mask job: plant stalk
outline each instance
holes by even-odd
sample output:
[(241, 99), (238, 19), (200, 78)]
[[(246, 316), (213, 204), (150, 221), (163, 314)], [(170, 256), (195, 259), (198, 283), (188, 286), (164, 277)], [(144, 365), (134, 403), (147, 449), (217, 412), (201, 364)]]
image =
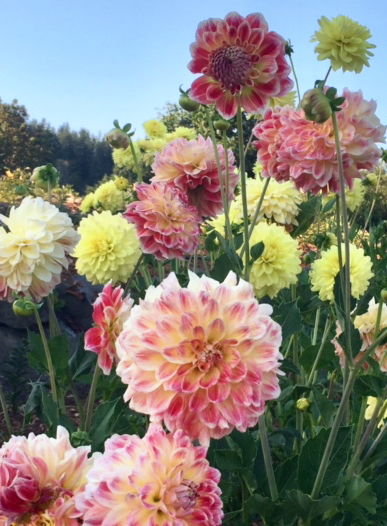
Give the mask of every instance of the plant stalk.
[(35, 316), (41, 337), (46, 358), (50, 379), (51, 388), (53, 399), (58, 408), (58, 398), (56, 384), (56, 378), (55, 371), (50, 352), (49, 345), (47, 339), (38, 309), (34, 305)]

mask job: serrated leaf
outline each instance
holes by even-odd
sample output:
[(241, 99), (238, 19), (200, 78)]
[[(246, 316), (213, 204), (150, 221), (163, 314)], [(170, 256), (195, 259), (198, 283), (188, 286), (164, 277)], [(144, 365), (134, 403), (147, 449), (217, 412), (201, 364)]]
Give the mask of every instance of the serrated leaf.
[(376, 513), (376, 506), (377, 500), (375, 495), (372, 491), (371, 484), (366, 482), (361, 476), (353, 475), (350, 480), (346, 482), (345, 487), (346, 487), (346, 491), (345, 508), (353, 510), (353, 506), (363, 508), (372, 514)]
[(269, 498), (258, 494), (254, 494), (246, 501), (245, 506), (251, 516), (259, 516), (263, 518), (266, 524), (277, 524), (277, 521), (282, 517), (282, 511), (280, 506), (276, 504)]
[(298, 306), (298, 299), (285, 303), (281, 303), (278, 307), (276, 311), (275, 320), (281, 325), (282, 331), (282, 337), (284, 341), (291, 335), (301, 331), (302, 327), (302, 321), (301, 312)]
[(375, 495), (376, 496), (378, 505), (380, 505), (387, 504), (387, 474), (385, 474), (372, 481), (371, 484), (372, 490)]
[(322, 209), (321, 213), (323, 214), (329, 212), (334, 207), (336, 203), (336, 199), (334, 198), (328, 201)]
[(306, 521), (319, 516), (337, 506), (340, 502), (340, 497), (330, 496), (325, 496), (318, 500), (311, 499), (310, 495), (303, 493), (298, 490), (293, 490), (288, 492), (286, 498), (283, 503), (283, 505), (285, 512), (285, 516), (294, 515), (301, 518)]
[(117, 398), (117, 399), (100, 404), (95, 411), (93, 417), (91, 430), (90, 434), (92, 438), (92, 449), (97, 451), (101, 450), (106, 439), (114, 433), (124, 432), (127, 425), (127, 421), (123, 419), (120, 426), (120, 420), (122, 416), (128, 409), (122, 397)]
[(296, 454), (292, 457), (288, 458), (278, 466), (275, 472), (275, 477), (279, 494), (281, 494), (285, 492), (296, 488), (296, 484), (298, 467), (298, 462), (299, 458)]
[(226, 449), (218, 449), (214, 451), (217, 467), (221, 470), (230, 470), (239, 469), (241, 466), (241, 459), (237, 452)]
[(334, 403), (324, 395), (314, 386), (313, 391), (314, 401), (321, 416), (323, 421), (324, 427), (331, 427), (336, 412)]
[[(317, 355), (320, 345), (316, 344), (317, 345), (310, 345), (303, 349), (299, 359), (300, 363), (307, 373), (311, 371)], [(337, 360), (337, 356), (334, 350), (334, 345), (330, 341), (326, 341), (321, 355), (318, 364), (317, 369), (322, 369), (326, 368)]]
[(300, 212), (297, 216), (298, 225), (292, 232), (292, 237), (295, 238), (304, 233), (308, 229), (315, 219), (316, 214), (318, 209), (317, 206), (320, 198), (316, 196), (300, 204), (299, 207)]

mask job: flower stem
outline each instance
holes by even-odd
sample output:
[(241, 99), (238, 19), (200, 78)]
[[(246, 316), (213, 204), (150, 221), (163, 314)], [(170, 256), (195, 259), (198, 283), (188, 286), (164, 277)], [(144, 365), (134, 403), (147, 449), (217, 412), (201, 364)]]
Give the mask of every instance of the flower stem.
[(71, 371), (69, 365), (67, 368), (67, 377), (69, 386), (73, 394), (74, 399), (79, 415), (80, 426), (79, 424), (80, 429), (83, 429), (84, 425), (84, 410), (75, 384), (73, 380)]
[(2, 386), (0, 382), (0, 401), (3, 412), (4, 418), (6, 425), (8, 433), (11, 436), (13, 433), (13, 429), (11, 421), (9, 414), (8, 408), (5, 395)]
[(326, 83), (329, 75), (332, 69), (332, 66), (330, 66), (325, 77), (323, 83), (323, 85), (324, 87)]
[(94, 409), (94, 405), (99, 378), (101, 370), (97, 362), (94, 372), (88, 398), (87, 405), (85, 425), (84, 431), (89, 432), (91, 428), (92, 418)]
[(262, 449), (266, 471), (270, 492), (271, 497), (274, 502), (278, 499), (278, 491), (275, 478), (271, 456), (267, 433), (265, 417), (265, 413), (259, 417), (259, 427)]
[(289, 54), (290, 61), (293, 74), (295, 80), (299, 103), (301, 102), (301, 98), (299, 85), (298, 80), (295, 69), (291, 54)]
[(311, 370), (308, 380), (306, 384), (308, 386), (312, 384), (313, 378), (323, 351), (332, 323), (332, 321), (329, 316), (326, 321), (326, 323), (321, 343)]
[(359, 464), (356, 471), (360, 473), (365, 463), (372, 455), (384, 437), (387, 431), (387, 423), (386, 423), (381, 430), (373, 443)]
[(132, 283), (135, 276), (141, 264), (144, 257), (144, 253), (142, 253), (137, 262), (132, 273), (127, 282), (125, 286), (123, 297), (126, 297), (128, 294), (130, 290), (131, 283)]
[(61, 332), (60, 326), (56, 315), (54, 306), (53, 297), (52, 293), (47, 296), (47, 301), (49, 313), (49, 324), (50, 338), (55, 338), (53, 337), (58, 336), (62, 333)]
[(34, 305), (34, 310), (37, 323), (42, 340), (44, 350), (47, 362), (48, 369), (49, 373), (52, 395), (54, 401), (57, 406), (58, 404), (58, 399), (57, 392), (55, 375), (55, 371), (51, 356), (49, 347), (47, 339), (42, 323), (40, 315), (38, 309)]
[(142, 171), (139, 164), (135, 150), (133, 143), (130, 137), (129, 138), (129, 143), (131, 150), (135, 166), (136, 171), (138, 178), (138, 182), (141, 183), (143, 182), (143, 176)]
[(245, 162), (243, 138), (242, 110), (240, 97), (239, 95), (237, 118), (238, 139), (239, 149), (240, 172), (241, 182), (242, 203), (243, 207), (244, 231), (245, 262), (244, 277), (248, 282), (250, 272), (249, 265), (250, 256), (249, 243), (249, 229), (248, 218), (247, 195), (246, 183)]

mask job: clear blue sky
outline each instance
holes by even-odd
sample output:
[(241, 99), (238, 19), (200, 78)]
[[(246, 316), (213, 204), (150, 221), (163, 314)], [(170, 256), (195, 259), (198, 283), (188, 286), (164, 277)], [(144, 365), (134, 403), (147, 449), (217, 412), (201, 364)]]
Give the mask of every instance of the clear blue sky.
[(365, 68), (360, 75), (337, 72), (331, 75), (329, 84), (339, 88), (348, 87), (352, 90), (362, 89), (365, 98), (378, 100), (377, 115), (387, 125), (387, 2), (380, 0), (300, 0), (273, 0), (262, 2), (247, 0), (196, 0), (192, 1), (158, 0), (14, 0), (1, 2), (0, 61), (0, 96), (5, 103), (15, 98), (26, 106), (31, 118), (45, 119), (55, 127), (67, 121), (72, 129), (86, 128), (94, 134), (105, 134), (112, 126), (112, 121), (117, 117), (122, 124), (130, 121), (142, 136), (142, 122), (156, 116), (168, 101), (177, 102), (179, 85), (188, 88), (195, 77), (186, 69), (190, 59), (189, 46), (194, 39), (198, 22), (211, 17), (224, 17), (229, 11), (239, 11), (243, 16), (258, 11), (265, 16), (270, 28), (292, 42), (295, 52), (294, 59), (302, 91), (310, 89), (317, 78), (323, 78), (329, 63), (317, 61), (310, 38), (318, 28), (317, 20), (323, 15), (330, 17), (344, 14), (369, 27), (373, 36), (371, 40), (377, 47), (370, 61), (370, 68)]

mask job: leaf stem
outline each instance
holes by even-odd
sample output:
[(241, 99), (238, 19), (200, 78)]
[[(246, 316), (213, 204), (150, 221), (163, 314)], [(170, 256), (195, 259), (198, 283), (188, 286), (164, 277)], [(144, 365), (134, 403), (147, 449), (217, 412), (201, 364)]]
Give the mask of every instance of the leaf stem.
[(58, 408), (58, 398), (56, 384), (56, 378), (54, 366), (52, 360), (48, 342), (47, 339), (38, 309), (34, 305), (34, 310), (35, 316), (39, 330), (47, 362), (50, 379), (51, 388), (53, 399)]
[(248, 208), (247, 205), (247, 190), (246, 183), (245, 162), (243, 136), (242, 109), (240, 97), (239, 95), (237, 118), (238, 139), (240, 168), (242, 202), (243, 208), (244, 230), (245, 263), (244, 273), (244, 277), (248, 282), (250, 273), (249, 264), (250, 259), (249, 240)]
[(278, 499), (278, 491), (275, 478), (271, 456), (267, 433), (265, 417), (265, 412), (259, 418), (259, 427), (262, 449), (264, 461), (270, 492), (271, 497), (274, 502)]
[(11, 436), (13, 433), (13, 429), (11, 421), (7, 404), (6, 399), (1, 383), (0, 384), (0, 401), (3, 412), (4, 418), (6, 425), (8, 433)]
[(94, 405), (99, 378), (101, 371), (100, 366), (96, 363), (93, 376), (88, 398), (87, 403), (85, 426), (84, 431), (89, 432), (91, 428), (92, 418), (94, 409)]

